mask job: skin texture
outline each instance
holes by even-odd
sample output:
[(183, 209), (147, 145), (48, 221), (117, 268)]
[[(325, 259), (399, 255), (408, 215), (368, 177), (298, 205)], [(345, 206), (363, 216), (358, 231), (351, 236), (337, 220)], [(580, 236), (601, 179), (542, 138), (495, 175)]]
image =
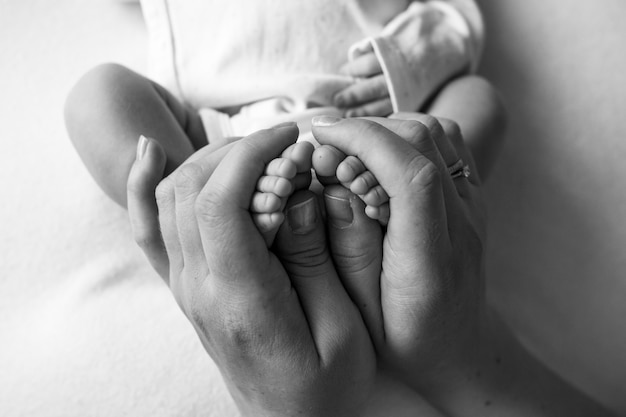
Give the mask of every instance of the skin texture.
[[(423, 115), (401, 115), (402, 119), (367, 120), (324, 118), (314, 120), (316, 139), (359, 158), (388, 191), (391, 216), (386, 230), (365, 215), (361, 201), (340, 185), (325, 189), (328, 235), (315, 197), (306, 190), (293, 194), (287, 204), (285, 220), (270, 251), (249, 213), (249, 200), (266, 165), (295, 140), (296, 128), (287, 126), (264, 131), (188, 162), (157, 186), (158, 217), (165, 250), (147, 256), (165, 272), (174, 296), (196, 330), (205, 348), (219, 367), (235, 401), (244, 415), (359, 415), (371, 393), (377, 367), (384, 367), (406, 382), (413, 390), (447, 415), (524, 416), (607, 415), (603, 410), (551, 373), (523, 349), (485, 305), (483, 283), (484, 214), (478, 177), (452, 179), (447, 172), (448, 162), (461, 156), (476, 169), (455, 124)], [(138, 230), (154, 221), (151, 211), (129, 211)], [(133, 169), (146, 165), (151, 146)], [(129, 201), (142, 197), (130, 192), (143, 187), (129, 186)], [(148, 175), (130, 176), (140, 183)], [(143, 247), (160, 248), (157, 243)]]
[[(339, 274), (366, 321), (380, 361), (393, 370), (418, 392), (447, 415), (521, 416), (608, 415), (601, 407), (561, 380), (525, 350), (484, 302), (483, 249), (486, 235), (484, 210), (478, 177), (452, 179), (445, 168), (461, 156), (475, 173), (476, 167), (456, 124), (430, 116), (405, 114), (398, 117), (406, 120), (380, 119), (375, 122), (327, 118), (314, 121), (314, 134), (320, 143), (334, 146), (346, 154), (357, 156), (376, 177), (389, 196), (391, 214), (388, 227), (381, 232), (378, 224), (365, 216), (359, 199), (346, 190), (337, 187), (326, 190), (326, 196), (331, 248)], [(382, 245), (377, 245), (377, 234), (382, 234)]]
[[(244, 415), (356, 415), (373, 387), (376, 361), (367, 331), (356, 307), (351, 303), (336, 274), (326, 244), (324, 227), (316, 197), (308, 191), (294, 194), (287, 205), (285, 225), (279, 230), (275, 253), (269, 251), (249, 212), (249, 201), (266, 165), (297, 139), (297, 128), (293, 125), (261, 132), (239, 142), (225, 155), (217, 151), (184, 165), (157, 186), (159, 221), (168, 260), (156, 268), (165, 272), (174, 296), (198, 333), (207, 351), (224, 373), (227, 385)], [(131, 217), (135, 216), (134, 208), (141, 205), (131, 205)]]

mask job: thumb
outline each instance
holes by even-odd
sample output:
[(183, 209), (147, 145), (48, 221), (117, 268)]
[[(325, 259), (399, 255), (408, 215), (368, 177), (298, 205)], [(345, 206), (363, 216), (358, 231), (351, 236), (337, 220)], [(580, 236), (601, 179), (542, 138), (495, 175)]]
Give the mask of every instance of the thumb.
[(157, 203), (155, 197), (155, 191), (165, 172), (166, 160), (166, 155), (161, 145), (156, 141), (142, 136), (138, 143), (136, 160), (130, 170), (127, 183), (127, 205), (133, 236), (136, 241), (153, 267), (166, 282), (169, 278), (169, 261), (164, 245), (159, 224)]

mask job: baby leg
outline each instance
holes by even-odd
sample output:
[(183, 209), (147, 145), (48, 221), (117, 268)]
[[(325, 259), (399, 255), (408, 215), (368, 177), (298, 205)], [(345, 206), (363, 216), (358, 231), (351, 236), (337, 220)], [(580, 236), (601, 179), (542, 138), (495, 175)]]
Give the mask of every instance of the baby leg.
[(163, 174), (167, 175), (198, 149), (208, 142), (198, 113), (183, 105), (161, 86), (126, 68), (115, 64), (105, 64), (94, 68), (80, 79), (67, 98), (65, 109), (66, 126), (71, 140), (88, 170), (106, 194), (122, 206), (126, 206), (127, 179), (134, 160), (138, 141), (141, 135), (154, 138), (165, 152), (166, 162)]
[(322, 145), (313, 152), (313, 167), (319, 180), (325, 185), (339, 183), (361, 198), (366, 205), (365, 212), (368, 217), (379, 221), (383, 225), (387, 225), (389, 218), (389, 197), (385, 191), (374, 176), (357, 157), (349, 155), (347, 156), (337, 149), (328, 145)]
[(465, 143), (471, 152), (474, 159), (480, 176), (483, 180), (487, 179), (494, 165), (505, 138), (506, 124), (506, 111), (499, 94), (489, 82), (479, 77), (471, 75), (458, 78), (446, 84), (430, 104), (425, 112), (439, 118), (445, 118), (453, 120), (460, 126)]
[(299, 142), (290, 146), (277, 158), (268, 163), (264, 173), (257, 182), (257, 188), (251, 200), (250, 209), (253, 220), (266, 241), (268, 247), (272, 245), (277, 232), (284, 219), (283, 211), (289, 197), (297, 190), (309, 188), (311, 180), (311, 159), (313, 151), (313, 145), (308, 142)]

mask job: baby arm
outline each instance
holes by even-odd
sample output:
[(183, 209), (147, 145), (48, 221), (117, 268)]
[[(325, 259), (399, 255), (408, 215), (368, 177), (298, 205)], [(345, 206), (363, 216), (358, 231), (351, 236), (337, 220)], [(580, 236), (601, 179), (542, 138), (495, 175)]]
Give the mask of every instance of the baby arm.
[(350, 47), (349, 61), (340, 71), (355, 78), (355, 83), (336, 94), (334, 104), (345, 111), (346, 116), (386, 116), (393, 112), (422, 111), (425, 105), (447, 81), (476, 69), (482, 48), (483, 32), (480, 13), (474, 1), (470, 0), (448, 1), (413, 1), (408, 8), (388, 22), (379, 35), (364, 39)]
[(354, 83), (337, 93), (333, 99), (335, 106), (345, 110), (345, 117), (380, 116), (387, 116), (393, 112), (392, 104), (386, 80), (382, 70), (381, 64), (373, 50), (369, 50), (368, 52), (356, 58), (351, 60), (340, 69), (340, 73), (353, 77), (355, 79)]
[[(457, 79), (447, 84), (431, 102), (426, 112), (439, 118), (453, 120), (458, 124), (463, 134), (464, 143), (469, 149), (476, 164), (476, 170), (473, 174), (475, 178), (487, 179), (504, 138), (506, 119), (504, 107), (498, 94), (488, 82), (476, 76), (465, 76)], [(339, 183), (360, 197), (366, 205), (365, 212), (367, 216), (378, 221), (383, 225), (387, 224), (389, 216), (388, 196), (375, 177), (355, 155), (348, 156), (332, 146), (322, 145), (316, 149), (313, 155), (313, 167), (318, 177), (323, 184)], [(397, 113), (390, 118), (414, 118), (413, 114)]]
[(105, 64), (95, 68), (81, 78), (68, 96), (65, 107), (65, 120), (70, 139), (90, 173), (106, 194), (119, 204), (126, 207), (127, 199), (127, 179), (136, 154), (137, 143), (141, 135), (156, 138), (166, 154), (165, 176), (171, 172), (196, 150), (208, 143), (199, 116), (182, 104), (161, 86), (126, 68), (115, 64)]

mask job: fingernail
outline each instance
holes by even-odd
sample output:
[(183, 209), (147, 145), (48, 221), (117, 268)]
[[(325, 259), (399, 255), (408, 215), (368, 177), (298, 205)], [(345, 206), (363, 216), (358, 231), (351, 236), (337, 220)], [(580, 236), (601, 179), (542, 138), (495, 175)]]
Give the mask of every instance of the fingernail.
[[(325, 194), (326, 211), (330, 220), (330, 224), (335, 227), (340, 229), (348, 227), (353, 224), (353, 214), (351, 205), (349, 199), (341, 198)], [(329, 214), (332, 213), (332, 216)]]
[(278, 124), (272, 127), (274, 129), (291, 128), (296, 126), (297, 124), (297, 123), (292, 121), (290, 122), (286, 122)]
[(292, 206), (286, 211), (286, 215), (290, 228), (294, 234), (306, 234), (314, 230), (317, 218), (316, 209), (316, 201), (315, 196), (305, 201)]
[(141, 160), (144, 156), (146, 152), (148, 144), (149, 144), (149, 139), (142, 135), (141, 135), (138, 142), (136, 156), (136, 160)]
[(323, 127), (327, 126), (331, 126), (341, 121), (342, 119), (332, 116), (317, 116), (312, 118), (312, 124), (315, 126)]

